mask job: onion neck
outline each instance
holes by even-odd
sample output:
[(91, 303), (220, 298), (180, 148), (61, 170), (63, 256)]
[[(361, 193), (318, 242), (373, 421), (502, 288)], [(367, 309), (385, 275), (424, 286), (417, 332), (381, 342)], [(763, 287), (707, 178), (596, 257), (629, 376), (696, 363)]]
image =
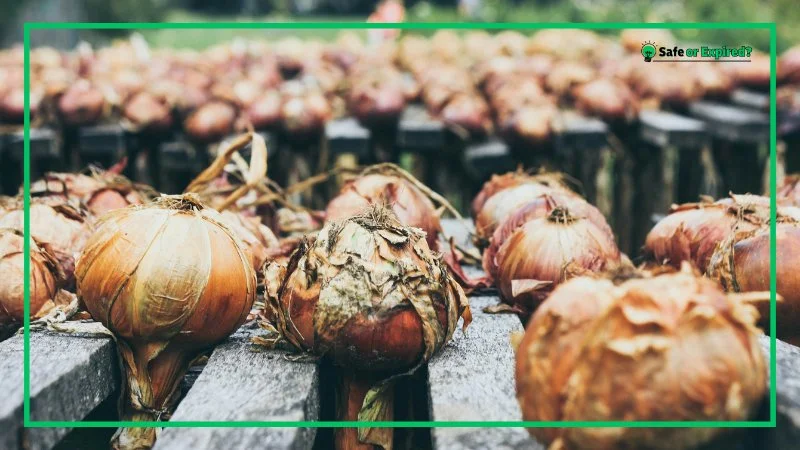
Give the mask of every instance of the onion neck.
[[(374, 376), (368, 373), (358, 372), (344, 369), (337, 372), (336, 408), (336, 419), (342, 421), (357, 421), (368, 391), (380, 382), (380, 378)], [(334, 433), (335, 450), (382, 450), (381, 446), (360, 442), (359, 437), (359, 428), (337, 428)], [(382, 417), (381, 420), (392, 421), (393, 417), (394, 391), (390, 390), (385, 399), (388, 403), (388, 417)], [(388, 442), (392, 441), (393, 429), (380, 429), (380, 435), (388, 435)], [(386, 450), (391, 450), (391, 445)]]
[(560, 206), (556, 206), (551, 212), (547, 219), (552, 223), (555, 223), (567, 225), (577, 222), (578, 218), (572, 215), (566, 207)]

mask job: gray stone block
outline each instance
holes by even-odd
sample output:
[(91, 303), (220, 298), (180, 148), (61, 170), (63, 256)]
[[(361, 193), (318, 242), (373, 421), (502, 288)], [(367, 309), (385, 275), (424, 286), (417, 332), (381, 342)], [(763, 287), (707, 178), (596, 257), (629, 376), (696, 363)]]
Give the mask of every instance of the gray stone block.
[[(214, 350), (206, 366), (172, 416), (171, 421), (310, 421), (319, 419), (319, 369), (315, 363), (289, 362), (281, 351), (254, 351), (250, 338), (261, 333), (251, 327), (244, 327)], [(260, 448), (279, 449), (311, 449), (316, 435), (316, 428), (164, 428), (154, 448), (158, 450), (246, 449)]]
[[(31, 335), (30, 350), (31, 363), (30, 386), (31, 421), (80, 421), (115, 391), (119, 381), (115, 348), (112, 339), (34, 331)], [(23, 429), (23, 335), (16, 335), (0, 344), (0, 389), (10, 394), (0, 405), (0, 448), (17, 448), (24, 441), (26, 450), (51, 449), (69, 432), (70, 428), (35, 428)]]

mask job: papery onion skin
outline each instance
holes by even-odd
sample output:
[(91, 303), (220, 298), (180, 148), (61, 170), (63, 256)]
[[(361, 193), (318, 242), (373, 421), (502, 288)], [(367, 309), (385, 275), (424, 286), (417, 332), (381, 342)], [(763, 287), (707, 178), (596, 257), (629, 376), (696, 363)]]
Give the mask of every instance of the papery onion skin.
[(539, 181), (534, 176), (527, 180), (508, 188), (500, 190), (486, 200), (479, 212), (475, 217), (476, 235), (480, 240), (489, 239), (497, 228), (514, 212), (528, 202), (544, 194), (555, 193), (566, 195), (572, 195), (580, 200), (579, 196), (557, 182)]
[[(0, 292), (0, 339), (23, 324), (24, 318), (24, 272), (23, 268), (24, 258), (24, 238), (21, 231), (7, 228), (0, 228)], [(39, 245), (35, 240), (31, 239), (30, 254), (30, 298), (29, 309), (31, 318), (36, 318), (46, 305), (54, 299), (62, 281), (55, 258)]]
[[(747, 420), (758, 408), (766, 390), (766, 366), (753, 324), (755, 312), (750, 307), (726, 296), (715, 283), (689, 271), (630, 280), (617, 285), (606, 279), (577, 278), (559, 286), (532, 317), (517, 352), (516, 374), (517, 394), (525, 421), (604, 420)], [(546, 445), (551, 444), (566, 450), (586, 450), (652, 449), (689, 450), (709, 441), (722, 430), (709, 428), (678, 429), (662, 428), (533, 428), (528, 431)]]
[(485, 271), (493, 280), (497, 275), (497, 265), (496, 256), (497, 252), (504, 242), (518, 229), (531, 220), (546, 217), (557, 207), (564, 207), (575, 217), (587, 219), (608, 235), (613, 242), (614, 236), (613, 232), (601, 212), (595, 207), (577, 196), (556, 192), (545, 194), (530, 201), (506, 218), (501, 225), (494, 230), (488, 246), (484, 252), (482, 262)]
[(793, 206), (800, 207), (800, 175), (794, 175), (790, 176), (787, 176), (782, 186), (778, 188), (776, 195), (778, 199), (778, 202)]
[[(256, 292), (256, 277), (242, 243), (226, 225), (219, 214), (199, 203), (193, 195), (160, 198), (151, 204), (114, 211), (105, 216), (89, 240), (76, 266), (78, 295), (92, 316), (115, 334), (127, 377), (125, 392), (127, 402), (122, 411), (127, 420), (157, 420), (153, 412), (166, 410), (181, 378), (192, 361), (206, 349), (224, 339), (244, 322), (255, 300)], [(155, 429), (125, 428), (114, 444), (120, 448), (149, 448), (155, 439)]]
[(251, 259), (251, 265), (254, 271), (258, 272), (269, 258), (271, 254), (279, 249), (280, 243), (275, 235), (267, 226), (263, 225), (258, 217), (245, 217), (243, 214), (225, 210), (221, 214), (227, 225), (239, 238), (242, 242)]
[(92, 215), (97, 218), (109, 211), (133, 205), (142, 204), (156, 196), (156, 192), (151, 187), (141, 184), (135, 184), (123, 176), (111, 169), (107, 171), (94, 171), (92, 175), (69, 173), (47, 173), (43, 179), (34, 182), (31, 186), (31, 195), (41, 199), (50, 199), (47, 201), (56, 201), (60, 199), (74, 200), (83, 203)]
[[(733, 292), (770, 292), (770, 228), (768, 224), (756, 229), (746, 229), (733, 233), (717, 247), (710, 259), (708, 267), (708, 275), (719, 282), (727, 290)], [(782, 297), (782, 301), (776, 303), (777, 331), (776, 337), (796, 345), (800, 343), (800, 278), (797, 271), (800, 263), (800, 222), (789, 220), (776, 224), (776, 262), (775, 266), (777, 282), (776, 293)], [(758, 325), (766, 332), (770, 332), (770, 304), (767, 298), (755, 303), (760, 315)]]
[(426, 233), (426, 238), (429, 248), (438, 249), (438, 239), (442, 229), (441, 224), (434, 205), (420, 190), (405, 179), (393, 175), (373, 174), (367, 174), (359, 177), (345, 184), (342, 188), (338, 196), (330, 201), (326, 210), (326, 219), (330, 221), (341, 220), (361, 213), (372, 205), (379, 204), (388, 205), (404, 225), (419, 228)]
[(519, 310), (525, 320), (551, 292), (556, 285), (577, 274), (588, 272), (598, 272), (618, 266), (621, 261), (621, 254), (612, 236), (589, 220), (575, 217), (564, 206), (555, 209), (546, 217), (529, 221), (515, 231), (500, 247), (495, 258), (497, 265), (497, 284), (501, 292), (501, 299)]
[[(289, 263), (283, 283), (268, 288), (268, 297), (278, 312), (281, 324), (294, 344), (313, 353), (327, 355), (338, 365), (367, 371), (390, 372), (408, 370), (429, 359), (453, 334), (458, 318), (470, 314), (464, 293), (448, 272), (440, 258), (430, 250), (420, 230), (402, 225), (390, 210), (374, 206), (363, 214), (340, 221), (329, 222), (319, 233), (314, 244), (302, 244)], [(396, 286), (392, 290), (383, 285), (378, 279)], [(422, 331), (428, 326), (433, 335)], [(369, 278), (358, 274), (370, 273)]]
[(754, 196), (736, 196), (735, 199), (728, 198), (712, 203), (702, 203), (686, 204), (673, 208), (672, 212), (656, 224), (646, 237), (644, 252), (645, 257), (655, 262), (669, 264), (677, 268), (684, 261), (689, 261), (702, 272), (706, 270), (710, 257), (717, 245), (729, 235), (735, 225), (741, 231), (756, 229), (769, 217), (769, 198)]
[[(43, 246), (47, 246), (56, 259), (65, 279), (65, 289), (72, 289), (74, 283), (75, 257), (83, 248), (92, 230), (91, 225), (83, 212), (67, 204), (49, 205), (44, 198), (42, 201), (34, 200), (30, 206), (30, 224), (31, 236)], [(9, 211), (0, 218), (0, 228), (5, 228), (23, 229), (24, 212), (20, 204), (17, 208)]]
[(123, 110), (124, 117), (143, 130), (150, 132), (160, 132), (165, 131), (171, 128), (173, 124), (172, 110), (166, 102), (147, 92), (141, 92), (136, 94), (125, 103)]

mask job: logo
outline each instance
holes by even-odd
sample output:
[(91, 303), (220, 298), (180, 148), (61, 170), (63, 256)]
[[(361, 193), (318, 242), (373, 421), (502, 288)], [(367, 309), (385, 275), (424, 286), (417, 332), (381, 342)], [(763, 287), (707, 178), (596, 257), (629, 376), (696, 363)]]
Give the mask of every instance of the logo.
[(730, 47), (726, 46), (718, 47), (703, 46), (699, 48), (673, 46), (672, 48), (662, 46), (658, 48), (654, 42), (647, 41), (642, 44), (641, 52), (645, 62), (700, 62), (704, 61), (723, 62), (749, 62), (753, 48), (750, 46), (743, 45), (736, 47)]
[(641, 53), (643, 56), (645, 62), (651, 62), (653, 57), (655, 56), (657, 50), (654, 42), (647, 41), (642, 44)]

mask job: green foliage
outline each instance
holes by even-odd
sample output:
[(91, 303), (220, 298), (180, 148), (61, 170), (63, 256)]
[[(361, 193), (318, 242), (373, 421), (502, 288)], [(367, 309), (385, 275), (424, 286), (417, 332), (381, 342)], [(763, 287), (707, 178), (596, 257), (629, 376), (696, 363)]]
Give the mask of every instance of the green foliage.
[[(97, 22), (155, 22), (162, 21), (169, 7), (174, 7), (176, 2), (167, 0), (82, 0), (84, 5), (88, 21)], [(107, 30), (114, 34), (127, 34), (126, 30)]]

